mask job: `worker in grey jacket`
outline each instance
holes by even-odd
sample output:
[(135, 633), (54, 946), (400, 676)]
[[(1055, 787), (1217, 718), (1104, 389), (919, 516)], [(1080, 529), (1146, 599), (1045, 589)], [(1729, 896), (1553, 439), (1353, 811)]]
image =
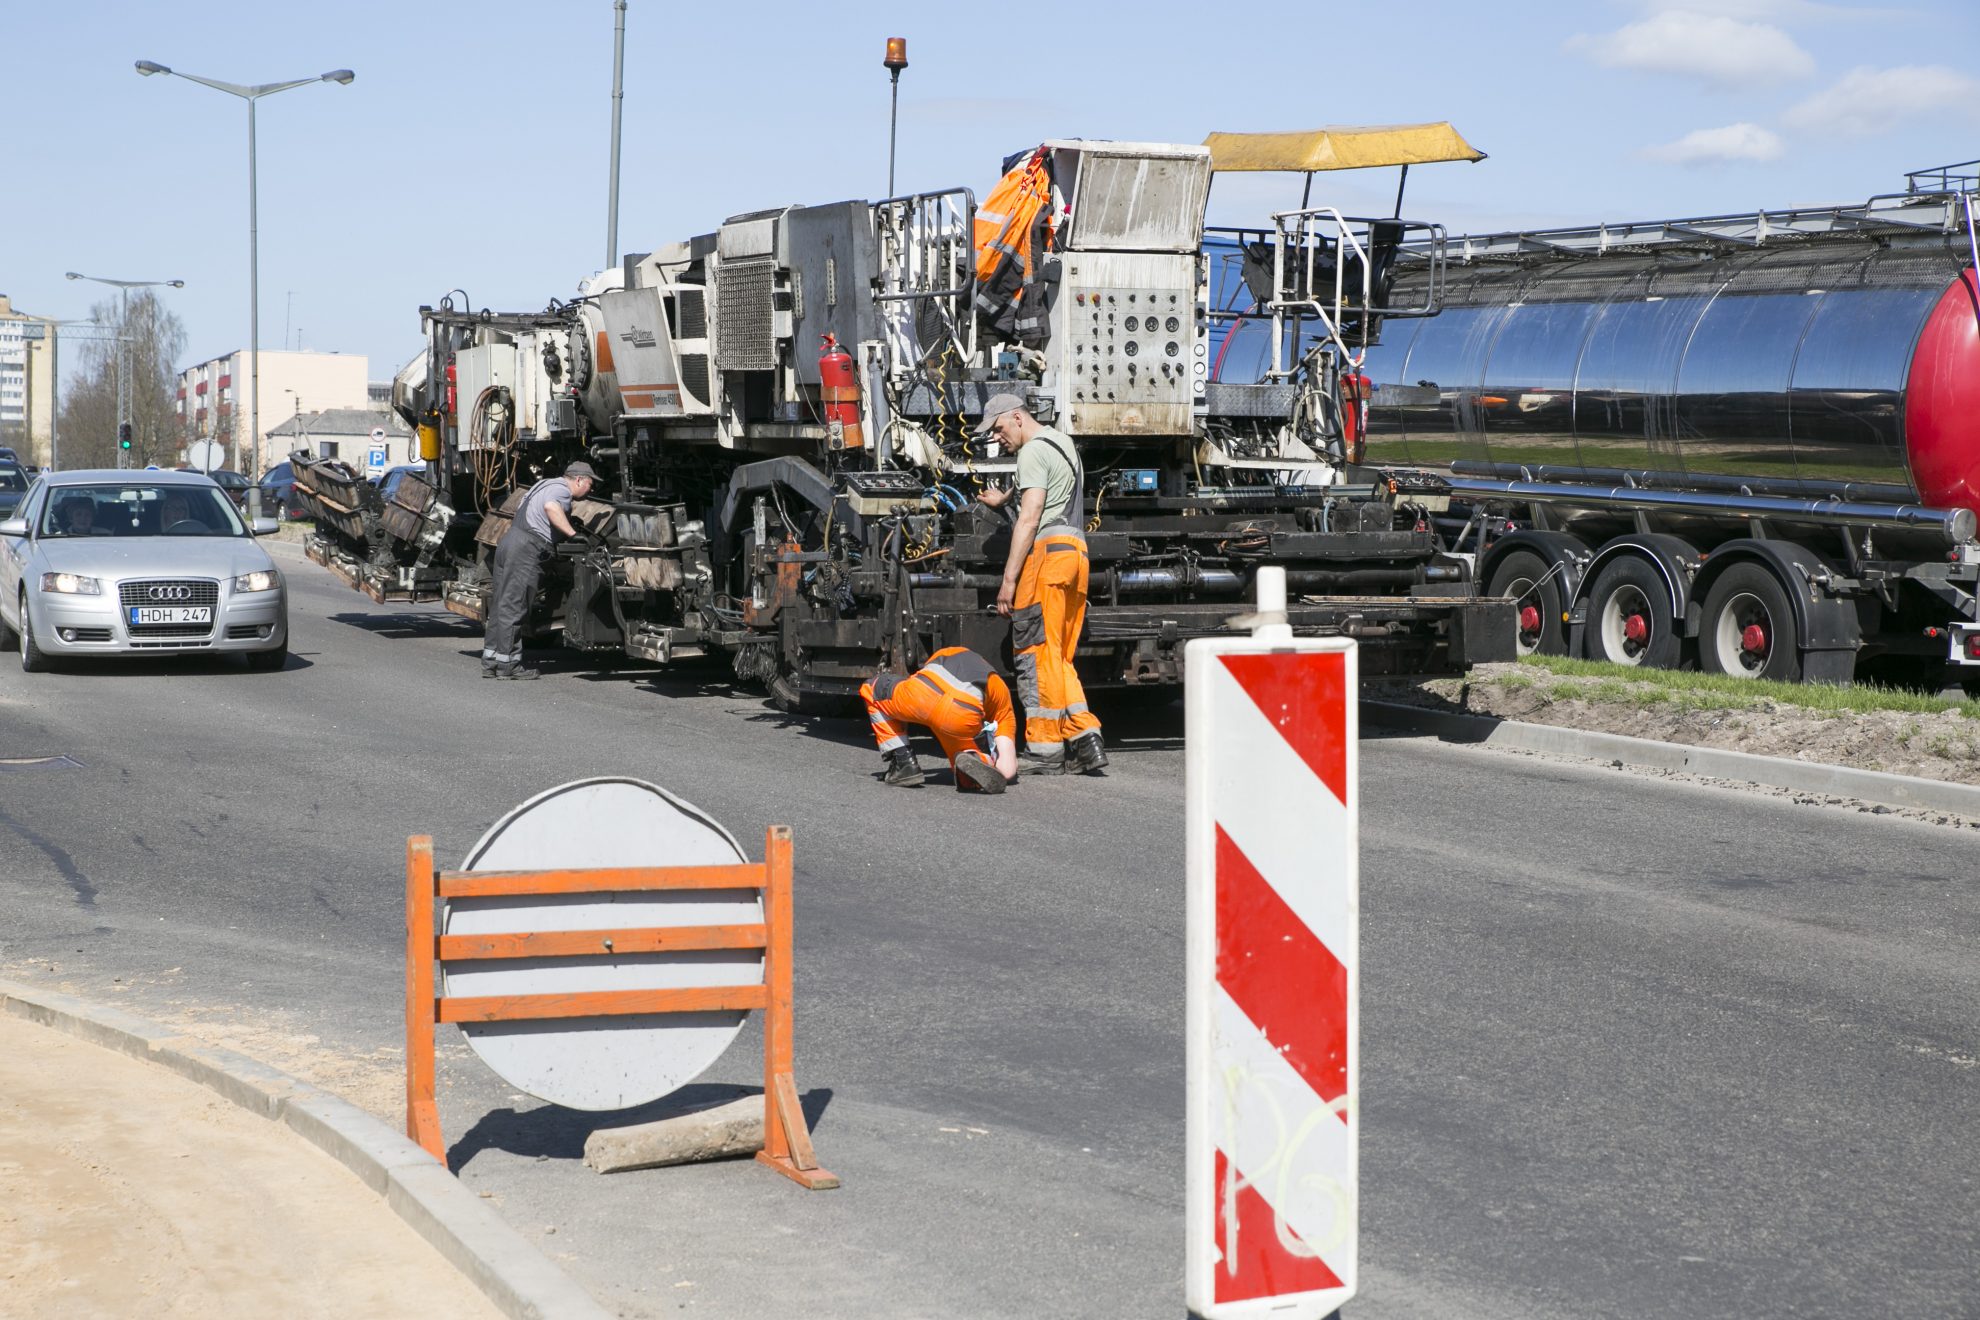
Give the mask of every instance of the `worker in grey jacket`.
[(533, 603), (543, 567), (551, 556), (555, 538), (576, 535), (569, 513), (573, 502), (587, 497), (597, 477), (593, 469), (583, 461), (572, 462), (561, 477), (540, 481), (525, 494), (495, 551), (491, 603), (486, 623), (482, 665), (483, 677), (511, 679), (536, 679), (541, 672), (522, 663), (522, 628)]

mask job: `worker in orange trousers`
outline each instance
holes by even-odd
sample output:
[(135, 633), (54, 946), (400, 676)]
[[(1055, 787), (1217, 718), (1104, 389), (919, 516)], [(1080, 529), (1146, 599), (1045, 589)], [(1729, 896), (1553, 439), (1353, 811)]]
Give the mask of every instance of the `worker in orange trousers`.
[[(924, 666), (908, 677), (882, 672), (860, 687), (877, 743), (886, 761), (885, 783), (904, 786), (920, 785), (925, 777), (899, 726), (920, 725), (929, 729), (950, 761), (958, 790), (1001, 794), (1017, 774), (1015, 714), (1007, 685), (984, 658), (963, 647), (951, 647), (935, 652)], [(991, 755), (985, 756), (981, 740), (989, 733)]]

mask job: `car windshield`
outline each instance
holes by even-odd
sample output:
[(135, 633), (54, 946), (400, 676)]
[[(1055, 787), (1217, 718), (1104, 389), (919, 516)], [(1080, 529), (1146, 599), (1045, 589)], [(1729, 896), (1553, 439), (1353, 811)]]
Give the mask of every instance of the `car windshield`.
[(229, 501), (217, 487), (120, 483), (99, 485), (65, 486), (52, 490), (38, 531), (44, 537), (242, 536), (248, 534)]
[(0, 465), (0, 491), (26, 491), (28, 484), (26, 475), (20, 468)]

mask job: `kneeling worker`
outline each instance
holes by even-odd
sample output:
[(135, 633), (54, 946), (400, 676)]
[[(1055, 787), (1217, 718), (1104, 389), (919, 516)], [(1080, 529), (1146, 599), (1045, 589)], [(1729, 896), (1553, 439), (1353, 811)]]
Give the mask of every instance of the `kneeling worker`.
[[(1008, 688), (985, 659), (964, 647), (949, 647), (934, 653), (922, 668), (907, 678), (883, 672), (860, 687), (875, 737), (887, 763), (885, 783), (908, 786), (923, 783), (923, 772), (897, 724), (922, 724), (933, 733), (953, 767), (957, 790), (1002, 793), (1017, 773), (1014, 712)], [(978, 739), (986, 730), (994, 730), (994, 763), (979, 750)]]

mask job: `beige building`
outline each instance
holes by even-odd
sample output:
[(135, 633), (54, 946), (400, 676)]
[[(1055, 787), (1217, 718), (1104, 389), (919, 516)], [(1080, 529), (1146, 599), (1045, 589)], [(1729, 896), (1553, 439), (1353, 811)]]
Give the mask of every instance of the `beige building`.
[[(281, 459), (265, 445), (257, 456), (251, 436), (253, 405), (249, 352), (242, 350), (186, 368), (179, 375), (177, 405), (184, 429), (184, 441), (217, 440), (229, 447), (229, 467), (253, 477)], [(335, 409), (366, 409), (368, 402), (368, 364), (366, 356), (262, 349), (259, 355), (260, 421), (264, 433), (279, 429), (273, 423), (296, 414)]]
[(0, 293), (0, 445), (15, 449), (21, 461), (41, 467), (50, 463), (55, 397), (54, 364), (57, 328), (53, 322), (15, 311), (8, 296)]
[(266, 428), (264, 452), (269, 467), (286, 459), (294, 449), (304, 449), (316, 457), (340, 459), (365, 475), (376, 477), (391, 468), (416, 461), (416, 437), (396, 414), (374, 409), (329, 409), (295, 415), (275, 427)]

